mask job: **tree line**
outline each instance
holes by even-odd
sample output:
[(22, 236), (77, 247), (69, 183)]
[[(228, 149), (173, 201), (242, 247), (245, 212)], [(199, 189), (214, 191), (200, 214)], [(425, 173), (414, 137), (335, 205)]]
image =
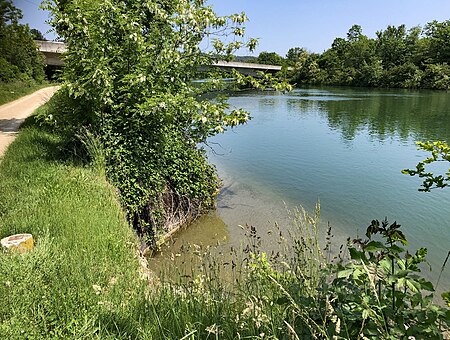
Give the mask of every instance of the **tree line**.
[(36, 29), (30, 29), (28, 25), (19, 24), (19, 20), (23, 17), (21, 10), (15, 7), (11, 0), (0, 0), (0, 82), (7, 83), (16, 81), (31, 82), (41, 82), (45, 79), (44, 64), (44, 57), (38, 50), (33, 40), (37, 38), (43, 38), (42, 34)]
[(370, 38), (364, 34), (360, 25), (354, 25), (349, 29), (345, 38), (339, 37), (334, 40), (330, 48), (321, 53), (310, 53), (304, 48), (295, 47), (290, 49), (284, 58), (273, 52), (262, 52), (258, 57), (247, 61), (268, 64), (283, 65), (291, 68), (287, 73), (293, 83), (298, 85), (305, 84), (337, 85), (371, 87), (408, 88), (423, 88), (449, 90), (450, 86), (450, 19), (442, 22), (433, 21), (422, 27), (418, 26), (408, 29), (405, 25), (395, 26), (389, 26), (384, 30), (378, 31), (375, 38)]

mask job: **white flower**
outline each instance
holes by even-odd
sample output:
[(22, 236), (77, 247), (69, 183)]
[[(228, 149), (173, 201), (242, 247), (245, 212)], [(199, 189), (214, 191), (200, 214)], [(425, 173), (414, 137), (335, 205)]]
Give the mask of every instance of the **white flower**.
[(93, 285), (92, 286), (92, 287), (96, 295), (102, 294), (101, 293), (102, 289), (101, 286), (95, 284)]
[(205, 329), (209, 334), (213, 334), (218, 335), (219, 333), (219, 327), (215, 324), (209, 326)]

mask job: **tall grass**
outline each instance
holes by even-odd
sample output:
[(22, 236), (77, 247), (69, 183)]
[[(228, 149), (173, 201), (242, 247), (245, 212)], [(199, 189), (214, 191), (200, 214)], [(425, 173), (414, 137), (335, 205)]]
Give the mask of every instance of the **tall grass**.
[[(319, 208), (313, 217), (301, 209), (293, 212), (291, 234), (285, 235), (278, 229), (279, 248), (268, 252), (261, 249), (257, 228), (247, 226), (247, 241), (240, 250), (233, 249), (218, 251), (193, 245), (165, 264), (166, 271), (156, 275), (142, 269), (137, 250), (138, 241), (124, 217), (113, 188), (106, 182), (96, 166), (85, 164), (68, 151), (64, 138), (35, 124), (30, 118), (0, 163), (0, 238), (15, 233), (32, 233), (36, 241), (35, 250), (26, 254), (0, 253), (0, 339), (92, 339), (273, 339), (398, 338), (398, 334), (428, 334), (428, 338), (442, 338), (441, 329), (448, 329), (450, 312), (432, 304), (429, 296), (416, 287), (433, 288), (417, 276), (415, 266), (423, 260), (423, 252), (393, 259), (409, 270), (399, 270), (390, 276), (384, 274), (383, 267), (392, 271), (390, 250), (401, 251), (390, 243), (386, 247), (380, 243), (358, 241), (361, 247), (349, 243), (352, 258), (338, 255), (336, 264), (331, 258), (328, 245), (322, 246), (318, 240), (327, 231), (319, 229)], [(184, 269), (176, 269), (175, 261), (181, 258), (187, 263)], [(392, 293), (398, 295), (396, 309), (391, 309)], [(391, 289), (390, 281), (398, 279), (396, 291)], [(96, 163), (95, 148), (90, 156)], [(410, 285), (400, 288), (400, 281)]]
[(144, 286), (140, 280), (138, 262), (134, 254), (135, 238), (127, 223), (114, 195), (114, 190), (103, 181), (89, 168), (78, 166), (69, 161), (59, 147), (62, 141), (60, 137), (28, 124), (13, 143), (0, 163), (0, 237), (25, 232), (33, 234), (36, 241), (36, 250), (26, 255), (0, 253), (0, 296), (7, 301), (0, 304), (0, 339), (66, 337), (76, 336), (81, 337), (101, 336), (105, 334), (126, 335), (135, 334), (132, 317), (136, 300), (145, 295)]
[(77, 135), (81, 142), (84, 146), (90, 158), (92, 167), (97, 173), (101, 178), (105, 178), (106, 172), (106, 158), (104, 149), (101, 141), (99, 137), (94, 133), (87, 128), (83, 128)]

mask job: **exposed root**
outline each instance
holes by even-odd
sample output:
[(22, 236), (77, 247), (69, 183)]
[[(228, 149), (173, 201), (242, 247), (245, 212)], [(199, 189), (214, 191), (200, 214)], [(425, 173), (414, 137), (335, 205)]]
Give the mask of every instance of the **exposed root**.
[(168, 187), (164, 191), (156, 203), (150, 203), (143, 207), (140, 212), (133, 213), (132, 224), (139, 235), (144, 241), (141, 247), (140, 253), (146, 255), (151, 249), (155, 249), (160, 246), (183, 226), (193, 221), (206, 211), (209, 207), (204, 207), (201, 200), (193, 200), (186, 196), (178, 193)]

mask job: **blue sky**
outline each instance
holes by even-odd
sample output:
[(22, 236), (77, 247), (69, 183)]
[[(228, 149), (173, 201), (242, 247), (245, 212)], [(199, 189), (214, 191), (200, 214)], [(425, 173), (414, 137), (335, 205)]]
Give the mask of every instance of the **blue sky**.
[[(260, 43), (255, 55), (262, 51), (274, 51), (284, 56), (291, 47), (304, 47), (313, 52), (321, 52), (330, 47), (335, 37), (345, 37), (348, 30), (353, 24), (362, 25), (363, 33), (373, 38), (376, 31), (384, 29), (389, 25), (396, 25), (404, 24), (409, 28), (418, 25), (424, 26), (428, 22), (435, 20), (442, 21), (450, 19), (450, 0), (379, 0), (375, 1), (363, 0), (221, 0), (208, 0), (217, 12), (222, 15), (244, 11), (251, 20), (246, 24), (248, 37), (260, 38)], [(14, 4), (23, 11), (24, 17), (23, 22), (29, 24), (31, 28), (36, 28), (45, 33), (50, 27), (44, 23), (48, 18), (48, 14), (39, 9), (40, 0), (13, 0)], [(55, 36), (47, 33), (47, 38), (51, 39)]]

